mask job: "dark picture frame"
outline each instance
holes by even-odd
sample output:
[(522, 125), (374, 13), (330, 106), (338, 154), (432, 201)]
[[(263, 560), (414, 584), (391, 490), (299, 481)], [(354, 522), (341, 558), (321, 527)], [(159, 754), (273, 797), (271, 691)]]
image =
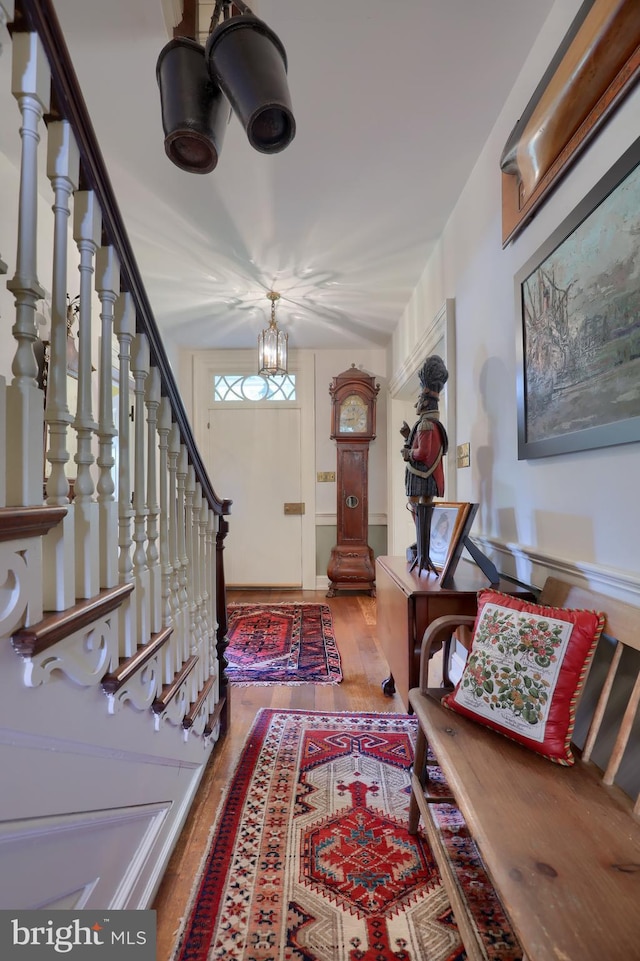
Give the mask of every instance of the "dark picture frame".
[(429, 555), (443, 585), (452, 579), (474, 519), (478, 509), (478, 504), (465, 502), (434, 501), (430, 530), (430, 540)]
[(516, 347), (517, 363), (518, 460), (525, 460), (640, 441), (640, 244), (640, 137), (621, 157), (515, 276), (516, 315), (519, 319)]

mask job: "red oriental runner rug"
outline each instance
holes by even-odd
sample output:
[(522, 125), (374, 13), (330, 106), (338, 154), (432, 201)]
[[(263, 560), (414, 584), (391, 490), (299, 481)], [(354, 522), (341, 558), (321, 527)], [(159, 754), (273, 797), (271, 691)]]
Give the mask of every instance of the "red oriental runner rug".
[(327, 605), (311, 603), (287, 603), (283, 604), (238, 604), (228, 606), (228, 645), (224, 655), (228, 664), (225, 673), (230, 682), (238, 685), (259, 684), (284, 684), (323, 683), (334, 684), (342, 681), (341, 661), (334, 634), (331, 611)]
[[(322, 713), (263, 709), (257, 716), (218, 814), (173, 954), (175, 961), (461, 961), (466, 957), (437, 868), (425, 838), (410, 836), (406, 829), (416, 722), (406, 715)], [(500, 903), (487, 878), (477, 852), (462, 819), (451, 805), (438, 805), (450, 813), (443, 828), (453, 865), (485, 943), (487, 961), (514, 961), (523, 957)]]

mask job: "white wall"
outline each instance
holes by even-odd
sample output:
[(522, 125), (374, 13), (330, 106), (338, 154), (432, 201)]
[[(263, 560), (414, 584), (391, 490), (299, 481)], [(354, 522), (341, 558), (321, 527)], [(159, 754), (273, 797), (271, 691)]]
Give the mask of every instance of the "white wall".
[(637, 579), (640, 569), (635, 532), (640, 529), (640, 502), (637, 495), (640, 449), (637, 443), (527, 461), (517, 460), (516, 381), (516, 346), (517, 324), (513, 277), (640, 133), (640, 88), (630, 94), (521, 235), (503, 251), (501, 244), (501, 185), (499, 158), (508, 135), (526, 105), (580, 4), (580, 0), (558, 0), (527, 60), (452, 215), (395, 334), (392, 346), (391, 372), (396, 371), (419, 338), (421, 330), (447, 297), (455, 299), (457, 370), (457, 443), (471, 442), (471, 468), (457, 470), (457, 498), (481, 502), (481, 507), (473, 531), (501, 543), (563, 560)]

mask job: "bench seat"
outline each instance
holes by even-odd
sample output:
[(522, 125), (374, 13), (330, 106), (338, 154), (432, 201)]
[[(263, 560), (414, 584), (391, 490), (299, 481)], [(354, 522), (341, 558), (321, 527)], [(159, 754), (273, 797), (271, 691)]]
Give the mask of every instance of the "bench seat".
[[(410, 690), (409, 700), (419, 724), (412, 788), (412, 802), (409, 829), (414, 834), (421, 816), (438, 862), (470, 960), (487, 958), (477, 938), (473, 921), (453, 879), (430, 803), (442, 803), (441, 791), (430, 800), (428, 779), (427, 746), (431, 749), (448, 782), (453, 803), (460, 809), (529, 961), (629, 961), (640, 956), (640, 808), (617, 785), (604, 783), (602, 771), (592, 762), (579, 757), (571, 768), (557, 765), (501, 735), (440, 705), (445, 690), (424, 686)], [(626, 748), (637, 704), (637, 690), (632, 693), (622, 726), (627, 728), (622, 747)], [(428, 644), (438, 649), (445, 625), (436, 625)], [(596, 596), (592, 606), (607, 612), (606, 599)], [(427, 666), (421, 676), (427, 681)], [(635, 627), (640, 626), (640, 610)]]

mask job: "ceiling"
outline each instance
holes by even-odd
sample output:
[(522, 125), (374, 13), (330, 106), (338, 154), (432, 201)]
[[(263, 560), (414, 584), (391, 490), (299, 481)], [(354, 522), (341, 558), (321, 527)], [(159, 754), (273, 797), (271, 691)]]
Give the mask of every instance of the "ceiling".
[[(252, 348), (269, 315), (268, 289), (281, 292), (276, 315), (293, 348), (344, 348), (386, 345), (406, 306), (422, 270), (554, 0), (330, 0), (258, 0), (250, 6), (277, 33), (287, 50), (289, 86), (298, 129), (294, 141), (281, 153), (266, 156), (250, 147), (239, 121), (232, 116), (216, 170), (206, 175), (189, 174), (175, 167), (165, 155), (155, 68), (158, 55), (169, 37), (161, 0), (54, 0), (156, 320), (167, 343), (184, 347)], [(163, 0), (167, 9), (181, 0)]]

